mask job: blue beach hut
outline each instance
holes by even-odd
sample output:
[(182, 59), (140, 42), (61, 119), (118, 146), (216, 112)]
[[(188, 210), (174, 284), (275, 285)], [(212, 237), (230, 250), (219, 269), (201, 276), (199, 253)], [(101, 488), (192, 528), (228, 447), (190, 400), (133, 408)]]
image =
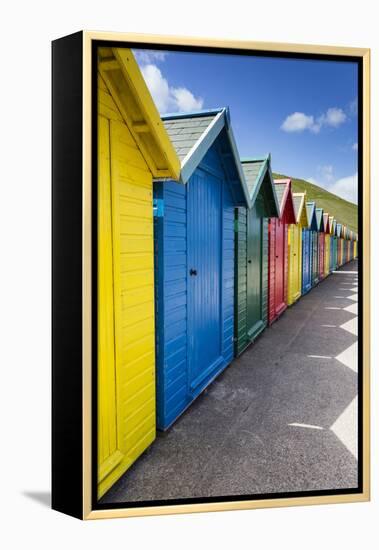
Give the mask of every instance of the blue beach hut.
[(307, 202), (306, 205), (307, 223), (307, 227), (303, 227), (302, 234), (302, 294), (306, 294), (312, 287), (313, 254), (314, 234), (317, 235), (316, 206), (314, 202)]
[(234, 209), (238, 206), (252, 206), (230, 123), (229, 108), (215, 110), (169, 115), (162, 117), (167, 132), (181, 161), (181, 185), (172, 180), (156, 181), (154, 185), (154, 201), (156, 324), (157, 397), (157, 427), (161, 430), (167, 429), (232, 360), (234, 355), (234, 266), (235, 252)]

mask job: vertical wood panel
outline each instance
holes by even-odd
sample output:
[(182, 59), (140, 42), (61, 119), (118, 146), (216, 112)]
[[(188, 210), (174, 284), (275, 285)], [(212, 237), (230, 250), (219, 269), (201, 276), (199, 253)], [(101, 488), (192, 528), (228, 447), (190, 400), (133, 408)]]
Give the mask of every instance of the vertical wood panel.
[(98, 477), (100, 482), (113, 468), (112, 457), (117, 450), (117, 425), (115, 391), (114, 332), (113, 284), (112, 225), (110, 166), (109, 121), (100, 115), (98, 119), (99, 146), (98, 165), (99, 182), (98, 181), (98, 298), (101, 305), (98, 312), (98, 435), (99, 442), (98, 449)]

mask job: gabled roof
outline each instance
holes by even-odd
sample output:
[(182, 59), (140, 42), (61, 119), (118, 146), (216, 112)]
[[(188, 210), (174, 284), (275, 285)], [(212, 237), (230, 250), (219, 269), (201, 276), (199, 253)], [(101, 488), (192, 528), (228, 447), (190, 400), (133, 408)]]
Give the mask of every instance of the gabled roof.
[(293, 200), (295, 211), (296, 223), (306, 228), (308, 224), (306, 208), (306, 193), (304, 192), (302, 193), (292, 193)]
[(99, 48), (98, 70), (119, 110), (122, 117), (139, 148), (154, 177), (179, 179), (180, 171), (180, 161), (166, 131), (154, 102), (131, 50), (126, 48)]
[(286, 222), (289, 224), (293, 224), (296, 223), (295, 209), (292, 195), (291, 186), (291, 178), (286, 178), (282, 179), (274, 179), (275, 187), (275, 192), (276, 192), (279, 205), (279, 218), (281, 219), (285, 214), (286, 218)]
[(334, 233), (333, 234), (334, 229), (334, 216), (329, 216), (329, 232), (332, 236)]
[(266, 210), (265, 217), (277, 217), (279, 214), (279, 206), (272, 176), (271, 167), (271, 157), (269, 153), (266, 157), (260, 158), (246, 158), (241, 160), (242, 167), (245, 177), (250, 197), (251, 203), (253, 206), (257, 198), (260, 194), (265, 200)]
[(323, 213), (324, 231), (324, 232), (328, 234), (330, 233), (329, 222), (329, 214), (327, 213)]
[(332, 231), (333, 236), (337, 236), (337, 223), (335, 219), (333, 221), (333, 233)]
[(317, 231), (320, 232), (324, 232), (323, 210), (322, 208), (317, 208), (316, 206), (316, 211), (317, 227)]
[(181, 162), (181, 182), (186, 183), (197, 168), (216, 139), (220, 136), (220, 143), (219, 152), (223, 157), (223, 163), (227, 173), (232, 192), (237, 204), (251, 206), (251, 201), (230, 122), (229, 107), (219, 109), (184, 113), (169, 114), (162, 116), (162, 121)]
[(308, 222), (308, 229), (313, 231), (317, 231), (317, 227), (316, 208), (316, 203), (314, 202), (307, 202), (306, 205), (307, 216)]
[(338, 223), (337, 224), (336, 231), (337, 237), (341, 238), (342, 236), (342, 224)]

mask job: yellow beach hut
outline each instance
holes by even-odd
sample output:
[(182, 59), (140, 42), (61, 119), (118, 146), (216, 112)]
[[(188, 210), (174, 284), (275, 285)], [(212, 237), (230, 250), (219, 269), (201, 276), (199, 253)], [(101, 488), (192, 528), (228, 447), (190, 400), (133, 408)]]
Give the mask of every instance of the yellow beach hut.
[(287, 303), (290, 305), (297, 301), (301, 297), (302, 283), (302, 229), (308, 227), (308, 222), (306, 208), (306, 193), (292, 193), (296, 220), (296, 224), (290, 224), (288, 230), (288, 284)]
[(98, 345), (98, 497), (102, 496), (152, 442), (156, 434), (155, 385), (155, 345), (153, 231), (153, 178), (179, 179), (180, 163), (130, 48), (100, 48), (98, 62), (98, 118)]

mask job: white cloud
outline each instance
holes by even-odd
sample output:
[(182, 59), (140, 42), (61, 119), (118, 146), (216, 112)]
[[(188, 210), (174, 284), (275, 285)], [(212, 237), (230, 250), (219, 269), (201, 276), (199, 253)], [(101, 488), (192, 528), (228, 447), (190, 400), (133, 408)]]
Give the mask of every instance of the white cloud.
[(339, 196), (352, 203), (357, 204), (358, 200), (358, 173), (353, 174), (353, 175), (339, 179), (332, 184), (327, 190)]
[(314, 117), (301, 112), (295, 112), (285, 118), (281, 126), (281, 129), (287, 132), (301, 132), (307, 129), (311, 131), (316, 132), (320, 129), (315, 124)]
[(138, 63), (146, 65), (155, 62), (164, 62), (169, 52), (164, 51), (154, 50), (146, 50), (134, 49), (133, 53)]
[(333, 107), (328, 109), (325, 114), (321, 115), (318, 120), (319, 124), (333, 127), (337, 127), (346, 121), (347, 117), (345, 113), (342, 109)]
[(352, 146), (352, 148), (354, 151), (358, 151), (358, 144), (356, 141)]
[(167, 80), (162, 74), (161, 70), (155, 64), (148, 64), (141, 67), (141, 71), (158, 109), (162, 113), (166, 113), (170, 111), (176, 111), (187, 112), (201, 109), (203, 105), (203, 99), (200, 97), (196, 98), (191, 91), (184, 87), (175, 88), (170, 86)]
[(160, 70), (157, 66), (152, 64), (149, 64), (142, 67), (141, 71), (151, 94), (155, 102), (157, 107), (160, 112), (165, 112), (169, 109), (170, 99), (170, 88), (167, 80), (163, 76)]
[(315, 178), (310, 177), (306, 180), (313, 184), (323, 188), (332, 193), (352, 203), (357, 204), (358, 200), (358, 176), (357, 171), (355, 174), (336, 180), (335, 181), (333, 177), (331, 182), (321, 178)]
[(325, 126), (336, 128), (342, 124), (347, 120), (347, 116), (343, 110), (336, 107), (327, 109), (327, 111), (316, 118), (312, 115), (308, 115), (302, 112), (295, 112), (287, 116), (281, 126), (281, 129), (287, 132), (301, 132), (308, 130), (313, 133), (318, 133), (324, 125)]
[(198, 110), (202, 108), (203, 104), (203, 98), (195, 98), (193, 94), (188, 89), (180, 87), (182, 88), (172, 88), (172, 94), (177, 104), (179, 110), (186, 112), (194, 110)]

